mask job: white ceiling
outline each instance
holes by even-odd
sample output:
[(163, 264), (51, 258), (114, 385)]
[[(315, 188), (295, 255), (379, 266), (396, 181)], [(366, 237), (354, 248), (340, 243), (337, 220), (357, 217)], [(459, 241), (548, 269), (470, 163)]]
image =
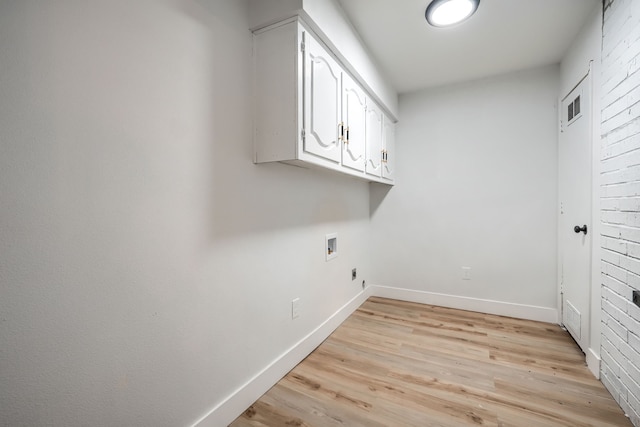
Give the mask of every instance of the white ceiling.
[(338, 0), (376, 62), (380, 65), (382, 72), (399, 93), (403, 93), (430, 87), (485, 77), (502, 73), (558, 63), (576, 36), (598, 0), (481, 0), (476, 14), (463, 24), (450, 28), (435, 28), (428, 25), (424, 17), (425, 9), (431, 0)]

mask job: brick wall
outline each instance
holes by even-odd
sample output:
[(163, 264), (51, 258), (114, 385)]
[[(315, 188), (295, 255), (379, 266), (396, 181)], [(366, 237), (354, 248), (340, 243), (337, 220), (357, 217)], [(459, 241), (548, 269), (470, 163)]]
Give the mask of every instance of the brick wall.
[(632, 303), (632, 290), (640, 290), (640, 0), (605, 0), (602, 57), (602, 121), (601, 178), (601, 221), (602, 315), (601, 380), (629, 416), (635, 426), (640, 426), (640, 309)]

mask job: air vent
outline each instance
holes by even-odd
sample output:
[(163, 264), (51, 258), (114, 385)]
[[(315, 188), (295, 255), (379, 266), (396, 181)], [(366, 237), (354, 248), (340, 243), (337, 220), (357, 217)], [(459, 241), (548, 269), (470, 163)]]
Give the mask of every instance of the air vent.
[(579, 311), (566, 299), (564, 310), (565, 321), (564, 322), (567, 327), (573, 332), (574, 336), (577, 340), (581, 340), (581, 315)]
[(568, 121), (571, 121), (574, 117), (574, 106), (573, 102), (568, 105)]
[(567, 124), (571, 125), (570, 124), (576, 120), (581, 116), (581, 97), (579, 94), (574, 100), (567, 105)]

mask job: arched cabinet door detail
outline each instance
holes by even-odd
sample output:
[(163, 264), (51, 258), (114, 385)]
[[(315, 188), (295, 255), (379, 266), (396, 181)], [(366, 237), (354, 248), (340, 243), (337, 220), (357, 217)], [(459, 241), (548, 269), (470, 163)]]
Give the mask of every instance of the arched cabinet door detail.
[(365, 169), (367, 174), (379, 178), (382, 176), (383, 142), (383, 115), (380, 109), (374, 104), (367, 105), (366, 124), (366, 131), (367, 135), (366, 142), (366, 164)]
[(314, 38), (306, 36), (305, 41), (305, 108), (304, 121), (305, 133), (304, 150), (311, 154), (339, 163), (341, 158), (341, 137), (344, 131), (341, 122), (341, 89), (342, 71), (340, 66), (322, 46)]
[(342, 96), (343, 106), (342, 110), (343, 114), (344, 131), (344, 135), (342, 147), (342, 162), (343, 166), (359, 171), (364, 171), (365, 163), (366, 106), (366, 96), (364, 92), (355, 82), (350, 76), (345, 73), (342, 78), (343, 86)]
[(394, 171), (395, 161), (395, 124), (385, 115), (383, 123), (383, 145), (382, 168), (382, 178), (391, 181), (393, 181), (395, 177)]

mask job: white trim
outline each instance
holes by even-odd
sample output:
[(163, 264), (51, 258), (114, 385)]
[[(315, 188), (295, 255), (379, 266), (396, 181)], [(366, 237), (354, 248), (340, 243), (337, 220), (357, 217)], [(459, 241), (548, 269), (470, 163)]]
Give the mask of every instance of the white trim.
[[(591, 192), (587, 220), (583, 223), (588, 225), (590, 231), (587, 266), (589, 280), (588, 285), (588, 299), (587, 306), (582, 308), (581, 331), (577, 332), (565, 322), (565, 301), (563, 285), (564, 268), (562, 235), (567, 230), (561, 230), (562, 225), (562, 195), (560, 191), (560, 181), (558, 181), (558, 187), (557, 238), (558, 281), (557, 285), (559, 324), (567, 326), (578, 345), (587, 357), (591, 350), (597, 358), (599, 351), (592, 350), (594, 334), (599, 334), (600, 330), (594, 331), (592, 327), (592, 319), (594, 315), (592, 308), (594, 292), (599, 293), (600, 283), (595, 281), (600, 279), (600, 274), (594, 275), (594, 255), (597, 242), (599, 245), (599, 233), (593, 233), (600, 228), (593, 225), (598, 222), (599, 212), (594, 211), (595, 207), (594, 202), (599, 202), (599, 189), (593, 187), (596, 183), (594, 173), (595, 157), (594, 144), (598, 144), (594, 139), (595, 107), (596, 103), (593, 66), (594, 62), (592, 58), (588, 64), (587, 72), (563, 98), (559, 106), (561, 121), (566, 113), (563, 103), (569, 96), (580, 88), (580, 94), (584, 99), (584, 91), (587, 90), (588, 96), (588, 105), (581, 106), (581, 111), (589, 111), (588, 131), (590, 143), (588, 147), (590, 160), (589, 171), (590, 180), (589, 185)], [(558, 156), (560, 154), (562, 128), (558, 138)], [(562, 166), (559, 161), (558, 166), (558, 177)], [(586, 83), (584, 87), (579, 88), (582, 83)], [(582, 323), (586, 317), (586, 326)], [(598, 266), (601, 264), (598, 257)], [(595, 343), (599, 347), (599, 341)]]
[(465, 297), (453, 295), (398, 288), (373, 285), (371, 287), (371, 295), (376, 296), (400, 300), (433, 305), (511, 317), (557, 324), (558, 318), (557, 309), (544, 307)]
[(293, 346), (287, 350), (278, 358), (266, 367), (247, 382), (232, 393), (200, 419), (194, 423), (192, 427), (216, 427), (230, 424), (252, 404), (288, 373), (292, 369), (313, 351), (320, 344), (361, 305), (365, 302), (370, 295), (370, 287), (367, 287), (338, 310), (319, 326)]
[(600, 379), (600, 367), (601, 359), (599, 355), (591, 348), (589, 348), (586, 353), (586, 362), (589, 369), (596, 379)]

